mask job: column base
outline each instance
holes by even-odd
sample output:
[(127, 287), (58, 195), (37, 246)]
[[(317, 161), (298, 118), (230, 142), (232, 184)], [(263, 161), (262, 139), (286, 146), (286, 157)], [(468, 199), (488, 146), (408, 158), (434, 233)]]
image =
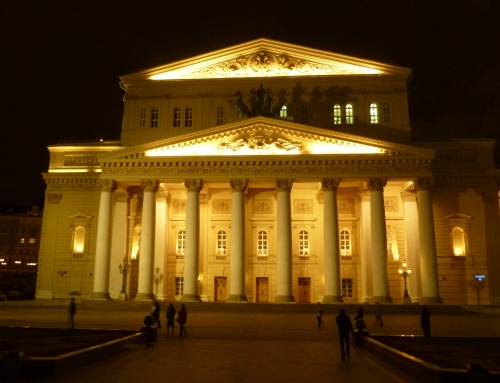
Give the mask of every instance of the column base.
[(185, 294), (181, 296), (180, 302), (200, 302), (201, 300), (199, 295), (195, 294)]
[(46, 291), (40, 290), (42, 291), (37, 291), (35, 297), (36, 300), (44, 300), (42, 299), (52, 300), (54, 299), (53, 292), (51, 291)]
[(92, 296), (92, 299), (95, 300), (111, 300), (110, 294), (107, 292), (94, 292)]
[(404, 296), (403, 299), (403, 303), (404, 305), (408, 305), (412, 304), (412, 300), (411, 297), (407, 296)]
[(377, 303), (375, 302), (384, 303), (393, 303), (392, 298), (389, 296), (374, 296), (372, 299), (372, 303)]
[(443, 303), (441, 298), (439, 297), (422, 297), (421, 299), (421, 303), (424, 304), (441, 304)]
[(334, 296), (332, 295), (330, 296), (327, 295), (323, 297), (322, 303), (325, 304), (331, 304), (336, 303), (343, 302), (343, 300), (341, 296)]
[(295, 303), (295, 301), (293, 295), (282, 295), (280, 296), (276, 296), (274, 303)]
[(122, 292), (120, 292), (117, 299), (121, 301), (126, 301), (127, 299), (128, 298), (126, 293)]
[(226, 302), (229, 303), (248, 303), (246, 295), (242, 295), (234, 294), (229, 296)]
[(137, 301), (152, 301), (154, 298), (154, 294), (150, 293), (138, 293), (135, 298), (134, 300)]

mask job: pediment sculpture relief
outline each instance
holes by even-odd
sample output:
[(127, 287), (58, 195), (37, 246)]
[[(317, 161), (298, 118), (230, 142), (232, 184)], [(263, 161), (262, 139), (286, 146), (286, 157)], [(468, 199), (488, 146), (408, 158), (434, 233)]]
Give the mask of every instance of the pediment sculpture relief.
[(269, 117), (279, 117), (281, 109), (286, 102), (285, 94), (286, 94), (284, 89), (280, 90), (278, 94), (274, 95), (270, 88), (265, 89), (261, 83), (258, 90), (253, 89), (250, 91), (251, 95), (247, 103), (244, 102), (243, 95), (239, 90), (236, 94), (236, 98), (233, 104), (239, 108), (242, 117), (254, 117), (258, 116)]
[(247, 151), (251, 151), (259, 153), (270, 152), (277, 153), (275, 152), (297, 153), (301, 153), (303, 150), (302, 143), (281, 138), (275, 138), (262, 135), (254, 135), (247, 138), (240, 138), (219, 144), (217, 149), (220, 151), (234, 152)]

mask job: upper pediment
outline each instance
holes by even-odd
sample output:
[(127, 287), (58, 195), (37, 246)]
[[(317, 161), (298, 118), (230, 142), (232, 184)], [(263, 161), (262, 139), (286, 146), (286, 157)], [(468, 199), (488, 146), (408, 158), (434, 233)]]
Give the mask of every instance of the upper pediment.
[(433, 150), (418, 148), (412, 146), (399, 144), (298, 124), (285, 120), (262, 117), (255, 117), (241, 120), (237, 122), (187, 134), (164, 139), (99, 155), (100, 162), (119, 162), (137, 159), (143, 160), (156, 158), (219, 157), (264, 156), (286, 156), (290, 155), (309, 156), (340, 156), (344, 158), (351, 156), (371, 156), (391, 156), (420, 159), (433, 159), (435, 154)]
[(185, 79), (275, 77), (298, 76), (366, 75), (381, 75), (396, 74), (408, 76), (412, 70), (407, 68), (399, 67), (353, 57), (262, 38), (202, 55), (121, 77), (122, 84), (126, 89), (133, 81), (154, 80), (176, 80)]

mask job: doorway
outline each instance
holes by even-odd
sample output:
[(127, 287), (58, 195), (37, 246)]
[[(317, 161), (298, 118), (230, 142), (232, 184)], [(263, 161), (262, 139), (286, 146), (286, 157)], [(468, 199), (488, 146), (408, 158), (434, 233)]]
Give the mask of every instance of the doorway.
[(269, 281), (268, 277), (257, 277), (256, 280), (256, 289), (257, 293), (256, 298), (256, 302), (263, 303), (268, 303), (269, 301)]
[(298, 281), (298, 303), (310, 303), (310, 288), (311, 282), (310, 278), (299, 278)]
[(227, 299), (227, 277), (215, 277), (215, 284), (214, 301), (218, 302), (221, 301), (226, 301)]

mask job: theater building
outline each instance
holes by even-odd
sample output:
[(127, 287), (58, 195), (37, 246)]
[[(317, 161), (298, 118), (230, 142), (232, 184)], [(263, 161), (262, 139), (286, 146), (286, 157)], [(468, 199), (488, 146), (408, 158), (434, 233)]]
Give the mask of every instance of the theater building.
[(500, 254), (499, 194), (500, 174), (493, 164), (494, 140), (448, 140), (421, 142), (412, 140), (408, 106), (407, 83), (411, 69), (265, 39), (261, 39), (120, 77), (125, 99), (121, 140), (49, 146), (50, 162), (44, 178), (47, 185), (37, 282), (37, 299), (59, 299), (77, 296), (83, 299), (175, 300), (192, 301), (297, 303), (357, 303), (374, 302), (389, 303), (500, 304)]

